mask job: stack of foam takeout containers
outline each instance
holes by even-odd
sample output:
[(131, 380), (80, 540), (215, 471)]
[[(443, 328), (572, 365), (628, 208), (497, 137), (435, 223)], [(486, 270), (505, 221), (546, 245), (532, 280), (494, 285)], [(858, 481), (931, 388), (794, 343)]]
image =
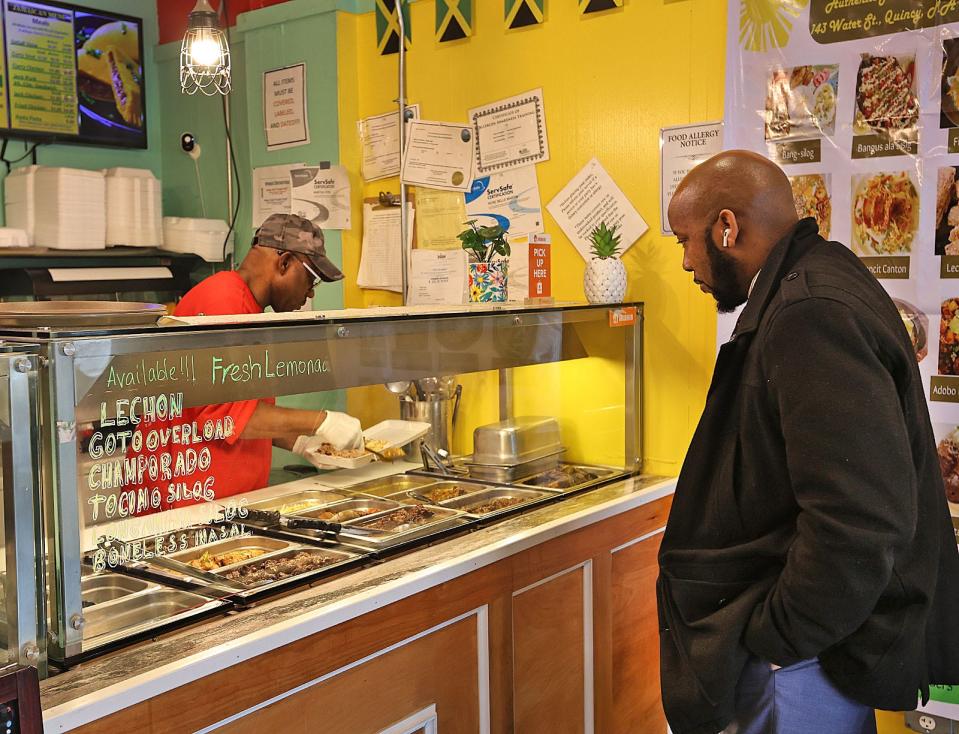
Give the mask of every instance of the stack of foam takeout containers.
[(18, 170), (7, 177), (5, 185), (5, 203), (8, 225), (26, 230), (33, 244), (42, 247), (61, 249), (103, 249), (106, 243), (106, 225), (105, 210), (106, 190), (104, 172), (57, 167), (31, 166)]
[(35, 231), (36, 213), (34, 191), (34, 185), (38, 166), (32, 165), (16, 169), (7, 176), (4, 182), (5, 218), (6, 226), (26, 232), (28, 244), (35, 245)]
[(159, 247), (162, 243), (162, 220), (160, 183), (150, 170), (118, 167), (105, 170), (106, 212), (106, 246)]

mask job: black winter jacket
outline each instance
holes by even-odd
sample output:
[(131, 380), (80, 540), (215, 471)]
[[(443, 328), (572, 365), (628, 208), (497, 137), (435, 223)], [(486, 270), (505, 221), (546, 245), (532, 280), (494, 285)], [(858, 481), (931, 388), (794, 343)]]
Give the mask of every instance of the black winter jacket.
[(664, 709), (674, 734), (715, 734), (733, 718), (733, 692), (744, 664), (750, 654), (782, 666), (816, 656), (833, 683), (848, 696), (877, 709), (912, 710), (931, 683), (959, 684), (959, 561), (922, 384), (910, 340), (895, 305), (873, 276), (847, 248), (820, 238), (814, 220), (806, 219), (772, 250), (731, 338), (720, 350), (705, 409), (683, 466), (659, 556), (658, 600)]

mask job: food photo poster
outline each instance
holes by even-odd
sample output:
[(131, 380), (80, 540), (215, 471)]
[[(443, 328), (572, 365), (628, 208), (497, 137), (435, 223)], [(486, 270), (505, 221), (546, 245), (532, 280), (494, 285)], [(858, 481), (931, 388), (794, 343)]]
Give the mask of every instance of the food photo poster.
[[(884, 4), (809, 0), (808, 4), (785, 0), (739, 0), (729, 5), (725, 147), (754, 150), (781, 165), (789, 177), (798, 215), (815, 218), (823, 235), (852, 249), (894, 299), (915, 352), (935, 429), (950, 508), (959, 528), (959, 8), (929, 0), (888, 0)], [(720, 341), (726, 331), (721, 322)]]

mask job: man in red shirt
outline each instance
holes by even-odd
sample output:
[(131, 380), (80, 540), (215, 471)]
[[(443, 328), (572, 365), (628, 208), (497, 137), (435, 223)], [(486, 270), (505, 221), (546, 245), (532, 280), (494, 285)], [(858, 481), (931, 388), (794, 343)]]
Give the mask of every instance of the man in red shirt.
[[(288, 449), (309, 460), (308, 449), (327, 442), (337, 449), (359, 448), (363, 445), (361, 425), (357, 419), (343, 413), (279, 407), (270, 399), (244, 401), (187, 409), (177, 422), (203, 424), (229, 417), (233, 424), (233, 435), (206, 444), (210, 451), (210, 468), (192, 474), (185, 496), (169, 502), (165, 498), (163, 510), (209, 498), (209, 491), (218, 499), (264, 487), (268, 484), (273, 446)], [(326, 256), (323, 232), (308, 220), (292, 214), (273, 214), (257, 230), (251, 249), (237, 270), (220, 272), (202, 281), (184, 296), (173, 313), (177, 316), (250, 314), (261, 313), (268, 306), (278, 313), (298, 310), (312, 295), (319, 281), (333, 282), (344, 278), (343, 274)], [(208, 486), (208, 495), (201, 497), (194, 487)]]

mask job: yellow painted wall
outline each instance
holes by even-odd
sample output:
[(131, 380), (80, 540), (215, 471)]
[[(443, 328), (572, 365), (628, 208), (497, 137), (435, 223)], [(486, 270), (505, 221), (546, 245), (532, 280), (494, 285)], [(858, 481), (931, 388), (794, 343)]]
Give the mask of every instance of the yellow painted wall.
[[(503, 29), (501, 1), (476, 2), (475, 38), (441, 45), (432, 38), (434, 2), (421, 0), (411, 6), (414, 41), (408, 57), (409, 101), (421, 104), (423, 118), (465, 122), (467, 109), (539, 87), (544, 89), (551, 160), (536, 167), (544, 206), (592, 156), (596, 155), (651, 226), (649, 231), (624, 257), (631, 281), (627, 298), (646, 302), (645, 454), (647, 472), (677, 474), (703, 404), (715, 353), (715, 315), (713, 306), (681, 269), (681, 253), (674, 240), (659, 236), (659, 127), (722, 118), (726, 2), (719, 0), (626, 0), (624, 8), (593, 16), (579, 16), (574, 0), (550, 1), (545, 25), (510, 32)], [(352, 171), (360, 170), (356, 119), (392, 110), (396, 94), (396, 57), (377, 57), (373, 14), (357, 15), (342, 13), (339, 18), (340, 118), (341, 161)], [(582, 281), (585, 263), (547, 213), (546, 229), (553, 237), (554, 295), (561, 300), (583, 300)], [(357, 228), (343, 236), (347, 306), (396, 304), (399, 297), (379, 291), (364, 291), (355, 286), (362, 232)], [(361, 414), (380, 415), (396, 409), (384, 390), (351, 391), (349, 408)], [(357, 177), (354, 182), (354, 221), (361, 221), (360, 199), (382, 190), (398, 191), (396, 179), (365, 184)]]
[[(552, 160), (536, 167), (544, 206), (592, 156), (597, 156), (650, 225), (650, 231), (623, 257), (631, 279), (627, 299), (646, 302), (645, 454), (647, 472), (677, 474), (703, 405), (715, 354), (715, 310), (711, 299), (701, 294), (681, 268), (681, 252), (673, 239), (659, 236), (659, 184), (658, 131), (660, 127), (722, 118), (726, 7), (723, 0), (626, 0), (623, 9), (589, 17), (578, 16), (576, 0), (550, 0), (544, 26), (514, 31), (503, 29), (501, 0), (476, 0), (475, 38), (441, 45), (432, 38), (434, 2), (419, 0), (411, 6), (414, 41), (409, 57), (409, 101), (421, 104), (424, 119), (465, 122), (467, 109), (539, 87), (544, 89)], [(374, 16), (339, 14), (340, 138), (342, 162), (353, 172), (360, 170), (355, 120), (394, 109), (397, 58), (376, 56)], [(554, 295), (561, 300), (582, 300), (583, 261), (547, 212), (546, 227), (554, 241)], [(398, 296), (380, 291), (365, 291), (356, 287), (361, 231), (358, 226), (343, 239), (347, 307), (399, 304)], [(495, 376), (482, 374), (465, 377), (464, 410), (474, 425), (498, 418), (482, 391), (495, 388)], [(350, 392), (350, 410), (359, 415), (384, 416), (396, 414), (396, 400), (380, 388)], [(545, 378), (555, 380), (555, 368), (549, 366), (517, 370), (517, 392), (525, 388), (528, 397), (518, 399), (517, 408), (537, 412), (545, 391), (532, 391)], [(355, 177), (353, 221), (362, 222), (361, 199), (382, 190), (399, 191), (396, 179), (365, 184)], [(880, 734), (905, 734), (901, 713), (876, 712)], [(460, 430), (457, 440), (465, 447), (469, 432)]]

